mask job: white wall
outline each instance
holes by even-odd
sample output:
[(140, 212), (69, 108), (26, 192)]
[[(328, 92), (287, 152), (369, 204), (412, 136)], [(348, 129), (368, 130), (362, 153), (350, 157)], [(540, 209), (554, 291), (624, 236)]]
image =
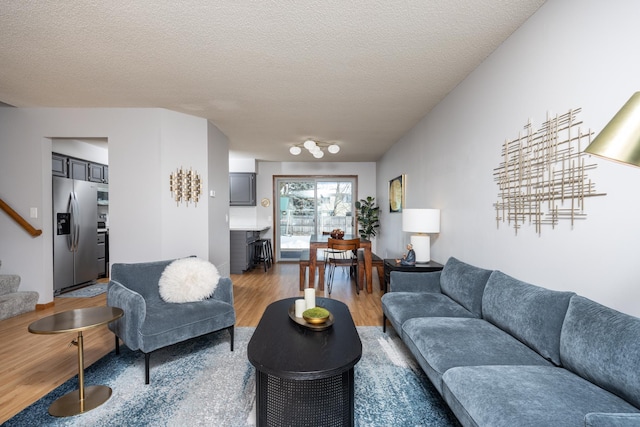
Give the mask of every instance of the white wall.
[(98, 143), (90, 143), (74, 139), (61, 139), (57, 138), (52, 140), (52, 152), (61, 154), (97, 163), (108, 165), (108, 142), (106, 141)]
[[(229, 221), (229, 171), (228, 162), (229, 142), (227, 137), (215, 126), (209, 122), (208, 143), (208, 191), (205, 191), (205, 197), (209, 197), (209, 261), (216, 265), (221, 275), (226, 276), (230, 275), (230, 244)], [(215, 191), (215, 197), (210, 196), (211, 191)]]
[[(209, 240), (207, 236), (209, 199), (207, 195), (208, 171), (208, 160), (207, 156), (208, 144), (208, 122), (200, 118), (183, 114), (179, 114), (166, 110), (161, 110), (161, 162), (160, 169), (162, 178), (158, 184), (158, 190), (162, 203), (161, 213), (162, 241), (161, 246), (162, 250), (161, 259), (172, 259), (192, 255), (196, 255), (205, 259), (209, 258)], [(192, 170), (200, 175), (203, 193), (198, 203), (176, 203), (169, 190), (169, 175), (181, 168), (185, 172)]]
[(637, 270), (637, 255), (640, 251), (640, 228), (637, 224), (640, 202), (636, 190), (640, 184), (640, 170), (593, 158), (599, 168), (589, 173), (598, 190), (609, 194), (586, 200), (587, 219), (571, 227), (565, 220), (554, 230), (544, 226), (540, 237), (532, 226), (522, 228), (516, 237), (514, 229), (502, 223), (498, 230), (492, 204), (496, 202), (498, 190), (491, 174), (501, 160), (501, 144), (507, 139), (514, 139), (530, 117), (538, 127), (545, 119), (547, 112), (562, 114), (571, 108), (581, 107), (584, 126), (592, 128), (597, 134), (634, 92), (639, 90), (640, 57), (636, 54), (640, 28), (635, 22), (640, 13), (640, 3), (634, 1), (550, 0), (410, 132), (405, 135), (378, 163), (378, 197), (384, 206), (379, 247), (386, 257), (401, 254), (410, 236), (401, 233), (401, 215), (388, 213), (387, 180), (403, 173), (407, 174), (407, 208), (441, 208), (441, 233), (432, 240), (432, 258), (442, 263), (452, 256), (482, 267), (501, 270), (520, 279), (551, 289), (571, 290), (624, 312), (640, 316), (640, 275)]
[[(207, 215), (208, 203), (206, 199), (196, 208), (177, 207), (171, 201), (168, 185), (170, 170), (179, 162), (200, 168), (206, 183), (208, 147), (213, 142), (207, 137), (208, 125), (206, 120), (160, 109), (34, 109), (0, 108), (0, 197), (37, 228), (44, 230), (42, 236), (33, 238), (21, 229), (4, 213), (0, 213), (0, 257), (3, 261), (2, 272), (22, 275), (22, 290), (38, 290), (41, 304), (53, 300), (52, 281), (51, 161), (51, 138), (90, 137), (108, 138), (109, 144), (110, 187), (110, 250), (111, 262), (132, 262), (156, 260), (176, 256), (195, 255), (209, 259), (209, 241), (208, 232), (210, 225), (228, 229), (226, 223), (210, 223)], [(29, 219), (29, 207), (37, 207), (41, 215), (36, 219)], [(220, 168), (227, 171), (228, 157), (219, 158)], [(207, 193), (207, 185), (202, 190)]]

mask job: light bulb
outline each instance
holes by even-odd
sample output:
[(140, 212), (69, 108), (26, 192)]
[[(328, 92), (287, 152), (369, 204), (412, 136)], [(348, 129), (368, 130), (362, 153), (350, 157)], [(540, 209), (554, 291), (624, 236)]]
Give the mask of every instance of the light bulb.
[(313, 156), (318, 159), (323, 157), (324, 156), (324, 152), (320, 150), (313, 152)]
[(338, 145), (334, 144), (333, 144), (328, 147), (328, 150), (331, 154), (335, 154), (339, 152), (340, 151), (340, 147)]
[(322, 150), (321, 149), (320, 147), (316, 145), (317, 146), (315, 146), (310, 149), (309, 148), (309, 152), (313, 154)]
[(299, 155), (301, 152), (302, 151), (300, 147), (296, 146), (291, 146), (289, 150), (292, 155)]
[(303, 145), (304, 145), (305, 148), (311, 151), (313, 147), (316, 147), (316, 142), (312, 140), (308, 139), (310, 140), (306, 140)]

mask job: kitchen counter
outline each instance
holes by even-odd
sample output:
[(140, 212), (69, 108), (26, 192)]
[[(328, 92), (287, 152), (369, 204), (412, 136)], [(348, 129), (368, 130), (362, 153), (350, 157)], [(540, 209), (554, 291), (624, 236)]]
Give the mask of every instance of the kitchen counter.
[(241, 274), (245, 271), (250, 270), (254, 265), (254, 248), (253, 243), (260, 238), (260, 234), (270, 228), (269, 226), (236, 226), (230, 228), (230, 245), (231, 253), (230, 272), (233, 274)]
[(246, 231), (250, 232), (251, 231), (258, 232), (262, 232), (266, 231), (270, 229), (270, 226), (232, 226), (231, 228), (230, 226), (230, 231)]

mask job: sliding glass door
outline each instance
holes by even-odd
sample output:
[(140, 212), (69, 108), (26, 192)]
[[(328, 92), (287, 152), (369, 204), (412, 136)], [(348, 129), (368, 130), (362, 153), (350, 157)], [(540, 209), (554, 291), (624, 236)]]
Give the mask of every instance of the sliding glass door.
[(328, 176), (326, 177), (276, 177), (274, 182), (279, 200), (278, 217), (276, 221), (276, 251), (278, 260), (298, 260), (301, 251), (309, 248), (309, 239), (311, 235), (329, 232), (338, 228), (344, 230), (346, 234), (356, 234), (356, 223), (353, 215), (356, 184), (356, 177), (348, 177)]

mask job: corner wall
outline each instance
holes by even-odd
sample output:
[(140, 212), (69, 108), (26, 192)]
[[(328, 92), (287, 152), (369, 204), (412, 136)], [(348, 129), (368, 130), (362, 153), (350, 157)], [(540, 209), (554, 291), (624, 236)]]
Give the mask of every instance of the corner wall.
[[(209, 240), (208, 201), (206, 197), (196, 210), (191, 206), (177, 208), (171, 199), (168, 186), (170, 171), (178, 160), (186, 167), (194, 165), (204, 173), (203, 193), (207, 194), (207, 152), (210, 141), (207, 136), (208, 129), (207, 120), (159, 109), (46, 109), (1, 108), (0, 113), (0, 196), (33, 225), (43, 230), (42, 236), (33, 239), (4, 214), (0, 214), (0, 257), (3, 261), (2, 272), (22, 275), (21, 290), (34, 290), (40, 293), (39, 304), (53, 301), (52, 276), (51, 163), (51, 138), (86, 138), (91, 137), (108, 138), (110, 175), (110, 263), (147, 261), (191, 255), (209, 259)], [(40, 214), (38, 219), (29, 219), (29, 207), (37, 207)], [(228, 160), (227, 155), (219, 161), (220, 167), (227, 168)], [(214, 225), (228, 230), (226, 223)]]
[(410, 208), (438, 208), (442, 209), (441, 234), (432, 237), (432, 258), (443, 263), (451, 256), (481, 267), (500, 270), (522, 280), (551, 289), (570, 290), (624, 312), (640, 316), (640, 276), (637, 270), (637, 255), (640, 251), (640, 228), (637, 223), (640, 206), (637, 189), (640, 185), (640, 170), (594, 158), (598, 169), (588, 172), (598, 191), (608, 193), (604, 196), (586, 200), (587, 219), (576, 223), (573, 228), (563, 220), (555, 230), (545, 225), (539, 237), (533, 227), (525, 226), (515, 235), (514, 229), (503, 223), (497, 227), (493, 205), (497, 200), (498, 190), (493, 178), (493, 170), (501, 161), (501, 143), (517, 137), (529, 118), (537, 128), (546, 118), (546, 113), (560, 114), (581, 106), (584, 126), (598, 133), (634, 92), (639, 90), (640, 58), (636, 54), (640, 28), (634, 21), (640, 14), (640, 3), (620, 0), (611, 2), (566, 0), (550, 0), (390, 150), (378, 163), (377, 189), (383, 211), (378, 248), (387, 257), (395, 257), (403, 252), (410, 235), (401, 232), (401, 215), (388, 213), (388, 180), (403, 173), (407, 175), (406, 206)]
[[(228, 137), (209, 121), (208, 126), (208, 183), (202, 196), (209, 199), (209, 215), (208, 219), (209, 229), (209, 261), (216, 265), (221, 275), (230, 276), (230, 243), (229, 220), (229, 164), (228, 160), (229, 144)], [(211, 197), (209, 191), (215, 191), (215, 196)]]

